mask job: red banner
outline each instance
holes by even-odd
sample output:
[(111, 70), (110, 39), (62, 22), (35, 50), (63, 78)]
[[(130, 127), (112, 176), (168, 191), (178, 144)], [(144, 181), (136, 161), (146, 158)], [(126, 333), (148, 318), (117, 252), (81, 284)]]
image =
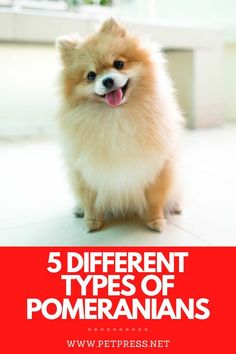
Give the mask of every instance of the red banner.
[(104, 353), (121, 353), (125, 350), (134, 353), (145, 352), (188, 353), (232, 353), (236, 351), (235, 338), (235, 301), (236, 297), (235, 270), (236, 248), (219, 248), (207, 247), (201, 248), (145, 247), (0, 247), (1, 279), (1, 335), (0, 352), (5, 354), (20, 353)]

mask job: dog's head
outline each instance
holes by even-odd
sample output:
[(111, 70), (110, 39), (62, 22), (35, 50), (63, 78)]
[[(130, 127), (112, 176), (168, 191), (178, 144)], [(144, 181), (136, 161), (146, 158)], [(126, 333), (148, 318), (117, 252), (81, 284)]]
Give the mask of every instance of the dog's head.
[(129, 35), (125, 29), (117, 23), (113, 18), (104, 23), (98, 32), (85, 40), (81, 40), (75, 35), (59, 37), (57, 41), (61, 56), (64, 68), (63, 73), (63, 89), (65, 98), (72, 104), (75, 105), (86, 102), (102, 104), (114, 108), (118, 107), (134, 99), (140, 100), (143, 96), (147, 95), (154, 80), (153, 70), (149, 52), (142, 47), (137, 39)]

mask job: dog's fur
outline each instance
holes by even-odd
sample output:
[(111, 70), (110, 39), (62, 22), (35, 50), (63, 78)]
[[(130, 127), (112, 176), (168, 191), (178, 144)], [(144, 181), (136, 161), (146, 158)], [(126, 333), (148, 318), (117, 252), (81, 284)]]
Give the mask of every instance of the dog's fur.
[[(178, 188), (176, 182), (176, 171), (179, 141), (182, 117), (175, 100), (172, 85), (164, 67), (164, 61), (161, 53), (154, 54), (151, 50), (144, 46), (139, 39), (132, 36), (119, 24), (112, 19), (105, 22), (97, 33), (85, 40), (81, 40), (75, 36), (59, 37), (57, 41), (63, 65), (61, 80), (62, 86), (63, 102), (59, 116), (59, 123), (70, 180), (78, 202), (77, 214), (84, 214), (85, 221), (88, 231), (99, 230), (103, 224), (105, 212), (111, 212), (115, 215), (137, 213), (151, 230), (162, 231), (166, 222), (164, 212), (168, 207), (179, 213), (178, 200)], [(98, 95), (96, 90), (100, 89), (101, 80), (107, 73), (129, 81), (128, 87), (121, 104), (116, 107), (110, 107), (102, 96)], [(120, 70), (113, 68), (114, 60), (121, 60), (125, 62), (124, 68)], [(87, 73), (93, 71), (98, 75), (93, 83), (87, 80)]]

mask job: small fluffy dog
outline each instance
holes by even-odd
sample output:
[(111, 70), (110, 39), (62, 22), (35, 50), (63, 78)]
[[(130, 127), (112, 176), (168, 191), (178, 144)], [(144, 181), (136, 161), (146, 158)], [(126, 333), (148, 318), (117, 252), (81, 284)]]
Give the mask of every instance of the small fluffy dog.
[(132, 36), (119, 24), (113, 18), (104, 23), (98, 32), (84, 40), (71, 36), (59, 37), (57, 41), (63, 65), (61, 80), (63, 101), (59, 116), (59, 123), (71, 184), (78, 200), (78, 205), (75, 212), (78, 216), (84, 216), (87, 231), (95, 231), (102, 227), (105, 214), (109, 212), (115, 215), (137, 214), (151, 230), (162, 231), (166, 223), (165, 215), (169, 211), (179, 213), (177, 180), (176, 171), (179, 141), (182, 117), (175, 100), (171, 83), (164, 67), (164, 61), (161, 54), (152, 52), (139, 39)]

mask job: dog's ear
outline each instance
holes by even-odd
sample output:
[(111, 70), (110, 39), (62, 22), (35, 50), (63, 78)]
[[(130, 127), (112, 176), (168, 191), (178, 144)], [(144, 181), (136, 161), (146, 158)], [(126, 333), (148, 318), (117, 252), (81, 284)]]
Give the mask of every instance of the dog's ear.
[(81, 40), (79, 36), (76, 34), (70, 34), (72, 35), (64, 36), (59, 36), (56, 40), (56, 46), (59, 50), (63, 64), (66, 64), (64, 65), (71, 63), (75, 50), (79, 48), (81, 44)]
[(100, 29), (100, 32), (103, 33), (109, 33), (118, 35), (122, 37), (124, 37), (126, 33), (125, 27), (124, 29), (114, 18), (109, 18), (111, 19), (106, 20), (102, 25)]

